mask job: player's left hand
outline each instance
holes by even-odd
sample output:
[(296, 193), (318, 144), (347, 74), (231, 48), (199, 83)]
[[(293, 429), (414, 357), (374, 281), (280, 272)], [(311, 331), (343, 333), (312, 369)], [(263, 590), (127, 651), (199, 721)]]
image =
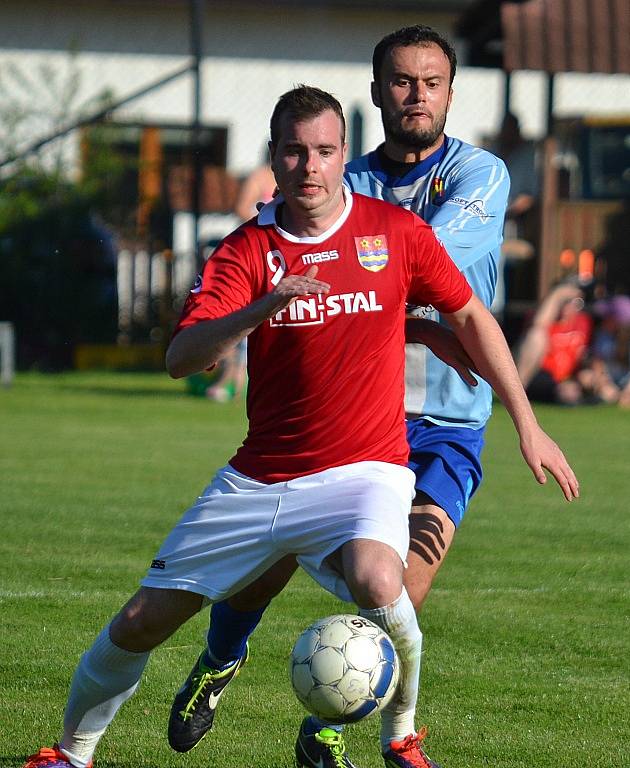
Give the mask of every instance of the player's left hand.
[(479, 374), (474, 363), (455, 334), (449, 329), (437, 322), (424, 318), (420, 318), (408, 315), (405, 324), (406, 343), (421, 343), (427, 346), (440, 360), (454, 369), (466, 384), (476, 387), (478, 382), (474, 374)]
[(550, 472), (560, 487), (567, 502), (579, 497), (579, 483), (572, 469), (560, 448), (537, 424), (530, 434), (521, 437), (520, 446), (523, 457), (537, 480), (540, 484), (544, 484), (548, 481), (544, 469)]

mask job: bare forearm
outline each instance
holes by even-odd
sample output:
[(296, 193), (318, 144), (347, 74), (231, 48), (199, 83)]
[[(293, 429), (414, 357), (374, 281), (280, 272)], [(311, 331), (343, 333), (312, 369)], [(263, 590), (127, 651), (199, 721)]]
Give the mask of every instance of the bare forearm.
[(405, 326), (405, 337), (407, 343), (424, 344), (442, 361), (454, 369), (465, 382), (471, 386), (477, 386), (477, 381), (474, 375), (476, 370), (473, 362), (453, 332), (437, 322), (419, 317), (407, 316)]
[(166, 355), (166, 366), (169, 373), (173, 378), (180, 378), (207, 369), (213, 365), (242, 339), (263, 322), (291, 304), (299, 296), (329, 292), (330, 284), (316, 279), (318, 269), (317, 265), (311, 265), (304, 275), (288, 275), (282, 278), (272, 291), (254, 301), (245, 307), (222, 317), (197, 323), (182, 330), (171, 342)]
[(416, 343), (427, 344), (431, 339), (431, 332), (435, 324), (433, 321), (423, 318), (411, 316), (407, 316), (405, 322), (405, 341), (408, 343)]
[(172, 341), (166, 353), (166, 369), (173, 378), (181, 378), (209, 368), (228, 353), (236, 344), (262, 322), (272, 316), (276, 310), (276, 304), (271, 301), (268, 295), (242, 309), (220, 318), (200, 322), (183, 329)]
[(446, 316), (456, 335), (476, 365), (480, 374), (489, 382), (509, 412), (518, 433), (523, 457), (539, 483), (544, 484), (547, 478), (544, 469), (549, 470), (561, 488), (566, 499), (570, 501), (579, 495), (579, 484), (572, 469), (558, 446), (539, 426), (518, 376), (511, 354), (502, 332), (495, 319), (475, 296), (458, 312)]
[(462, 345), (473, 361), (479, 373), (492, 387), (508, 411), (519, 433), (537, 423), (536, 419), (522, 385), (510, 351), (502, 331), (495, 319), (475, 297), (471, 301), (477, 304), (476, 311), (461, 316), (457, 314), (445, 316)]
[(582, 296), (582, 291), (577, 286), (570, 284), (561, 284), (552, 290), (548, 296), (544, 299), (536, 313), (532, 323), (536, 326), (541, 326), (547, 328), (556, 320), (563, 305), (568, 301)]

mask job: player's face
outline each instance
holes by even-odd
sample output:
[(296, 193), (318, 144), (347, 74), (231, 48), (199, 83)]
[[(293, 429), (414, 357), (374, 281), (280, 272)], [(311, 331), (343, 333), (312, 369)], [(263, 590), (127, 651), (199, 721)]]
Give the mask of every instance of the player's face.
[(379, 82), (372, 83), (372, 98), (375, 105), (381, 109), (381, 115), (387, 142), (410, 152), (415, 152), (432, 149), (441, 143), (444, 127), (452, 96), (450, 84), (450, 62), (438, 44), (431, 43), (427, 45), (413, 45), (390, 48), (383, 62)]
[(344, 168), (346, 146), (342, 138), (342, 125), (338, 116), (330, 109), (313, 118), (297, 122), (288, 113), (282, 116), (279, 127), (279, 139), (276, 146), (270, 145), (272, 166), (279, 189), (291, 210), (296, 210), (311, 217), (333, 216), (339, 207), (343, 208), (342, 179)]

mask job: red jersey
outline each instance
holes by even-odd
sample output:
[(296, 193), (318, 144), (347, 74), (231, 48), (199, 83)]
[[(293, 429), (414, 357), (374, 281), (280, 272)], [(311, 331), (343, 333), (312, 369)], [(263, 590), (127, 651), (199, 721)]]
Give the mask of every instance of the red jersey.
[(418, 305), (432, 305), (441, 312), (455, 312), (472, 296), (470, 287), (427, 224), (415, 214), (382, 201), (346, 192), (346, 208), (335, 224), (321, 236), (298, 238), (280, 229), (275, 222), (279, 197), (263, 208), (259, 215), (226, 237), (211, 256), (185, 304), (176, 332), (190, 325), (237, 311), (272, 290), (284, 274), (302, 274), (314, 263), (320, 268), (316, 277), (332, 285), (329, 294), (304, 296), (256, 328), (248, 338), (248, 435), (229, 464), (245, 475), (266, 483), (281, 481), (360, 461), (371, 460), (406, 465), (408, 456), (404, 417), (404, 324), (406, 300)]
[(592, 321), (588, 313), (580, 312), (569, 318), (555, 322), (551, 325), (549, 330), (548, 349), (541, 364), (541, 368), (549, 372), (556, 383), (562, 382), (573, 375), (581, 362), (588, 346), (592, 330)]

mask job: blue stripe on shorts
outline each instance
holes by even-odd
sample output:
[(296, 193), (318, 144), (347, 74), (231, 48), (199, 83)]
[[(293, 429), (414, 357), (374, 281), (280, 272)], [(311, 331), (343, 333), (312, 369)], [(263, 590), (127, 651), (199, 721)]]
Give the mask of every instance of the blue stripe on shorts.
[(477, 430), (468, 428), (437, 425), (425, 419), (407, 420), (407, 438), (410, 449), (408, 466), (416, 475), (415, 488), (431, 497), (437, 505), (444, 509), (457, 528), (460, 524), (469, 502), (482, 481), (482, 470), (480, 458), (484, 442), (485, 427)]

